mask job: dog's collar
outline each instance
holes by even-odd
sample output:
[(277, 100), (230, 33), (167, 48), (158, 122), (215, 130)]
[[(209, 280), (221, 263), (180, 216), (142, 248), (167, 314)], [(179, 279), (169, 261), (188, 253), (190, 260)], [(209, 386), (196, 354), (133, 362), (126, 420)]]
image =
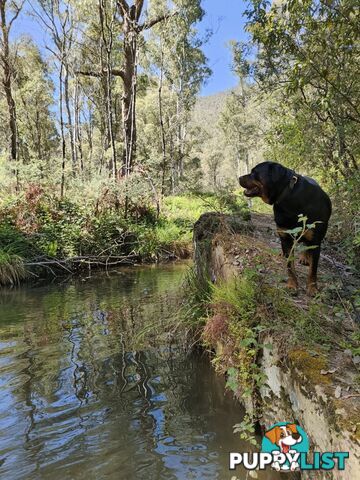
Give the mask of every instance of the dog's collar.
[(274, 203), (274, 204), (278, 204), (285, 199), (288, 194), (293, 190), (299, 179), (299, 177), (294, 173), (289, 183), (282, 192), (278, 198)]

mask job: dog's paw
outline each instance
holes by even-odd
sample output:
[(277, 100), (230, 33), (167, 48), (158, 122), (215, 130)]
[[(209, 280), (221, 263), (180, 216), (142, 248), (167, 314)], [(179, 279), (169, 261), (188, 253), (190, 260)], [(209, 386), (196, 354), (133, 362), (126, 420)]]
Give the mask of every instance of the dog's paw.
[(287, 282), (286, 287), (291, 293), (293, 295), (297, 295), (298, 291), (298, 286), (297, 282), (293, 279), (290, 278)]
[(311, 297), (314, 297), (318, 292), (318, 288), (316, 284), (309, 284), (307, 287), (307, 295)]
[(301, 257), (299, 260), (300, 265), (307, 266), (311, 265), (310, 264), (307, 258), (305, 257)]

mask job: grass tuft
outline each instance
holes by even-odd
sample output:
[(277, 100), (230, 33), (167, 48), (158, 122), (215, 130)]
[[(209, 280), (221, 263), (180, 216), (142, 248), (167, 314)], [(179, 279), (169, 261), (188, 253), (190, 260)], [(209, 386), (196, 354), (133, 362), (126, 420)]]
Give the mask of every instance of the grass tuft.
[(0, 249), (0, 285), (14, 285), (19, 284), (21, 280), (25, 279), (27, 275), (26, 269), (24, 265), (23, 259), (17, 254), (8, 252)]

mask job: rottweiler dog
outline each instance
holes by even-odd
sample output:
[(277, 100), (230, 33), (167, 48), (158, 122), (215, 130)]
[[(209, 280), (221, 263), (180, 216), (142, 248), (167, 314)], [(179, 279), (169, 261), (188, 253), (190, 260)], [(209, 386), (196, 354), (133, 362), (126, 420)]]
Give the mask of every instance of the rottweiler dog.
[(307, 217), (307, 225), (315, 224), (314, 228), (306, 230), (300, 241), (308, 247), (303, 255), (302, 263), (309, 265), (309, 273), (307, 281), (307, 293), (312, 296), (317, 290), (317, 272), (322, 241), (326, 234), (332, 210), (331, 200), (314, 179), (300, 175), (277, 163), (268, 161), (255, 166), (249, 175), (241, 176), (239, 180), (240, 184), (245, 190), (244, 195), (250, 198), (259, 196), (264, 202), (273, 206), (275, 220), (282, 247), (283, 253), (287, 260), (287, 266), (289, 278), (287, 287), (297, 290), (298, 285), (293, 258), (289, 258), (294, 244), (294, 238), (285, 231), (299, 227), (299, 216), (303, 215)]

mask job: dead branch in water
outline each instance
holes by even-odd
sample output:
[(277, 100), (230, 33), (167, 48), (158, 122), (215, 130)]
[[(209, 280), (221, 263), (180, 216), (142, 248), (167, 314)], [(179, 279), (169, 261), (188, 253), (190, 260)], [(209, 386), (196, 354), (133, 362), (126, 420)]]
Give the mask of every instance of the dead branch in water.
[(138, 255), (129, 255), (127, 256), (82, 256), (72, 257), (65, 259), (47, 258), (49, 257), (42, 258), (35, 261), (23, 263), (27, 267), (42, 267), (50, 269), (53, 274), (55, 274), (51, 268), (51, 267), (63, 269), (69, 273), (73, 273), (74, 267), (78, 268), (82, 266), (91, 268), (91, 266), (98, 267), (96, 266), (112, 267), (120, 265), (133, 265), (141, 259)]

